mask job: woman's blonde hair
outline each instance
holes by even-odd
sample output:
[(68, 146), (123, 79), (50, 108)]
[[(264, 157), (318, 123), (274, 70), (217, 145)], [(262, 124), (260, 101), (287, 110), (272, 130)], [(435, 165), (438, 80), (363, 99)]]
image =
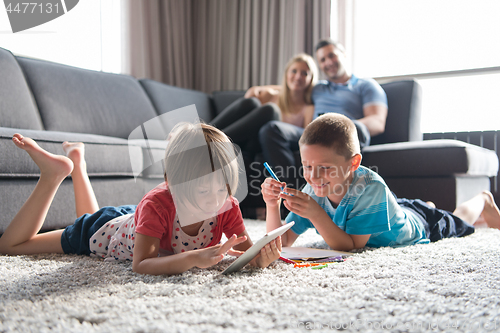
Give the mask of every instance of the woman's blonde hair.
[(206, 176), (213, 173), (219, 183), (225, 184), (229, 195), (235, 194), (238, 183), (238, 164), (236, 147), (224, 133), (211, 125), (204, 124), (180, 123), (173, 128), (165, 153), (164, 168), (164, 177), (174, 198), (182, 202), (187, 199), (197, 206), (193, 199), (196, 188), (206, 183)]
[(308, 66), (312, 76), (311, 83), (306, 89), (304, 97), (306, 104), (312, 104), (311, 98), (312, 90), (314, 86), (317, 82), (319, 73), (315, 62), (313, 58), (309, 55), (304, 53), (300, 53), (291, 58), (288, 62), (286, 66), (282, 77), (281, 88), (278, 101), (278, 105), (281, 110), (281, 112), (286, 114), (290, 112), (292, 102), (291, 101), (290, 90), (287, 84), (287, 74), (289, 69), (294, 63), (299, 62), (304, 62)]

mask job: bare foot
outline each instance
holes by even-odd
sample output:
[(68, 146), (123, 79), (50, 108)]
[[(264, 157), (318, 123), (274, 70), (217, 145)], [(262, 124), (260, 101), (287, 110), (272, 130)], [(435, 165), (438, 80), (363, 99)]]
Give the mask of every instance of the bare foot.
[(62, 145), (64, 152), (65, 152), (67, 157), (73, 162), (74, 166), (74, 168), (86, 168), (86, 163), (84, 157), (84, 144), (81, 142), (69, 142), (65, 141)]
[(436, 208), (436, 206), (434, 202), (430, 201), (426, 201), (426, 205), (427, 203), (430, 207), (435, 208)]
[(474, 222), (474, 228), (488, 228), (488, 225), (486, 221), (483, 216), (483, 214), (481, 214), (478, 219)]
[(500, 229), (500, 211), (494, 200), (493, 195), (488, 191), (483, 191), (483, 195), (485, 198), (485, 203), (483, 211), (481, 215), (485, 220), (488, 227)]
[(16, 133), (13, 137), (12, 140), (17, 147), (26, 151), (40, 169), (41, 177), (62, 181), (70, 174), (73, 168), (73, 164), (71, 160), (64, 156), (59, 155), (55, 155), (43, 149), (33, 140)]

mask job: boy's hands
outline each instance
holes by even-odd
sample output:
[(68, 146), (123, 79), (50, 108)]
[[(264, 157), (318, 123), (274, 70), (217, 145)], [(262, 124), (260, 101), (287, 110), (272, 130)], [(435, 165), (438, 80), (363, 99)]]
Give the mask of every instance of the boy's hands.
[(286, 187), (286, 182), (279, 182), (272, 178), (266, 178), (264, 182), (261, 185), (261, 191), (263, 199), (268, 207), (274, 207), (279, 205), (280, 194), (282, 189)]
[(319, 215), (325, 211), (320, 207), (318, 203), (307, 194), (295, 189), (291, 188), (285, 188), (283, 191), (287, 193), (280, 193), (279, 197), (284, 199), (284, 204), (287, 209), (292, 212), (302, 217), (312, 220)]
[(231, 248), (247, 240), (247, 236), (243, 236), (238, 238), (236, 235), (232, 235), (224, 244), (220, 244), (206, 248), (195, 250), (193, 250), (197, 252), (195, 266), (201, 268), (207, 268), (212, 266), (216, 264), (222, 260), (225, 254), (229, 252), (231, 254), (235, 252)]

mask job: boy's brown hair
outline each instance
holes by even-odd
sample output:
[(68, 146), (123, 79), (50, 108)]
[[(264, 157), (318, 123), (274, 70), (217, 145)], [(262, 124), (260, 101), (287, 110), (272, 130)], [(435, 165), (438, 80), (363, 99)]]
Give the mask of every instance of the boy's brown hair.
[(356, 128), (353, 122), (345, 116), (337, 113), (327, 113), (317, 118), (307, 126), (299, 141), (299, 145), (318, 145), (329, 148), (335, 149), (337, 154), (343, 156), (347, 159), (351, 158), (355, 155), (360, 153), (360, 146)]

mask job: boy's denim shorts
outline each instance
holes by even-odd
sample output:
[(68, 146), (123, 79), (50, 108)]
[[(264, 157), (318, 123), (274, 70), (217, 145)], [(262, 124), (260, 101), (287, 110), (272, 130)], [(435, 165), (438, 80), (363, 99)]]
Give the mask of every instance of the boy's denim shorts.
[(74, 224), (66, 227), (61, 236), (61, 243), (64, 253), (69, 254), (81, 254), (90, 255), (90, 239), (94, 233), (100, 229), (107, 222), (117, 217), (129, 214), (134, 213), (136, 209), (137, 205), (123, 205), (125, 206), (112, 207), (110, 206), (104, 207), (92, 214), (85, 214), (76, 219)]

